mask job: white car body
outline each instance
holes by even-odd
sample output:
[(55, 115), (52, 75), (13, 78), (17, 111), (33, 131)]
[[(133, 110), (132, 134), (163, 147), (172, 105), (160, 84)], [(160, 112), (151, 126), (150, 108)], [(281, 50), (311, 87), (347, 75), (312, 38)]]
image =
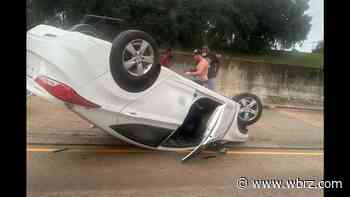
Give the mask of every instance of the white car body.
[[(109, 65), (109, 54), (113, 43), (77, 32), (68, 31), (45, 25), (38, 25), (27, 32), (27, 89), (35, 95), (64, 106), (75, 112), (86, 120), (112, 135), (135, 145), (147, 148), (161, 150), (178, 150), (191, 149), (210, 142), (219, 140), (233, 142), (242, 142), (247, 140), (248, 135), (240, 132), (236, 122), (240, 105), (232, 100), (206, 88), (162, 66), (158, 79), (152, 86), (144, 91), (136, 93), (129, 92), (119, 87), (112, 78)], [(150, 146), (131, 139), (112, 129), (110, 125), (129, 124), (147, 125), (171, 130), (175, 132), (183, 123), (193, 103), (200, 98), (208, 98), (220, 104), (210, 118), (207, 124), (207, 128), (201, 143), (190, 147), (167, 147), (160, 144), (156, 146)], [(82, 97), (101, 106), (98, 108), (89, 108), (65, 102), (53, 96), (33, 80), (39, 76), (45, 76), (67, 85), (73, 89)]]

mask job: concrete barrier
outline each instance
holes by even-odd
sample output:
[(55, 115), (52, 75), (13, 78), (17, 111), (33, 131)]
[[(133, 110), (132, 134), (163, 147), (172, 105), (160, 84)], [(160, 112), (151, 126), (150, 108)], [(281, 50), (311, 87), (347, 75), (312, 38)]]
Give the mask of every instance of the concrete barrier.
[[(247, 61), (249, 60), (234, 59), (225, 59), (216, 79), (216, 83), (217, 91), (226, 96), (232, 96), (244, 92), (249, 92), (258, 95), (263, 101), (263, 103), (267, 103), (285, 105), (323, 106), (323, 102), (324, 98), (323, 93), (323, 69), (308, 68), (300, 66), (284, 65)], [(194, 61), (191, 55), (184, 53), (174, 53), (174, 62), (171, 69), (180, 74), (182, 74), (194, 65)]]

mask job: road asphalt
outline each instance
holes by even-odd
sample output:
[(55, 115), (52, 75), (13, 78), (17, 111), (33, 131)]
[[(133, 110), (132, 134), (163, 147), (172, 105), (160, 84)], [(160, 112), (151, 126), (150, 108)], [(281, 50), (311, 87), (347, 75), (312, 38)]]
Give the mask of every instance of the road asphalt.
[[(28, 147), (27, 158), (27, 196), (32, 197), (91, 197), (102, 196), (106, 197), (119, 196), (146, 196), (165, 197), (194, 196), (198, 197), (215, 196), (239, 196), (243, 197), (256, 196), (291, 196), (295, 197), (302, 196), (323, 196), (323, 190), (319, 188), (281, 188), (259, 189), (253, 186), (253, 179), (264, 179), (268, 180), (275, 179), (286, 181), (290, 179), (309, 180), (320, 181), (323, 176), (323, 156), (322, 151), (252, 150), (242, 150), (234, 149), (227, 154), (209, 153), (203, 153), (185, 163), (179, 162), (185, 153), (150, 151), (127, 151), (131, 149), (126, 147), (126, 151), (110, 148), (98, 148), (94, 149), (83, 147), (74, 151), (74, 147), (61, 152), (46, 151), (48, 147)], [(248, 182), (248, 186), (242, 190), (238, 185), (238, 181), (244, 177)]]

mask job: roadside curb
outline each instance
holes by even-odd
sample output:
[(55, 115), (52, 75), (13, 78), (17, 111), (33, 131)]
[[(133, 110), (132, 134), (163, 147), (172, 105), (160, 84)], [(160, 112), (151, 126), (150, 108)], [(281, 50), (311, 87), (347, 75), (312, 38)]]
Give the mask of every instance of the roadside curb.
[(313, 107), (299, 106), (283, 105), (276, 105), (266, 104), (262, 106), (264, 107), (262, 108), (271, 109), (279, 108), (290, 109), (306, 110), (315, 111), (324, 111), (324, 108), (322, 107)]

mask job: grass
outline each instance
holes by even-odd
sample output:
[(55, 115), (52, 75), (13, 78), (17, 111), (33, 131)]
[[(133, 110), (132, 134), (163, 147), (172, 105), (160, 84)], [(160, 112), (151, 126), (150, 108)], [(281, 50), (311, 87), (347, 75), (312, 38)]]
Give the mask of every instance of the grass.
[(324, 62), (324, 58), (323, 54), (310, 53), (296, 52), (284, 52), (282, 53), (278, 53), (266, 55), (257, 55), (235, 54), (225, 54), (227, 55), (233, 59), (237, 58), (238, 59), (244, 59), (257, 62), (261, 62), (275, 64), (281, 64), (297, 66), (301, 66), (311, 68), (319, 68), (323, 69)]
[[(258, 55), (260, 54), (253, 55), (241, 53), (222, 53), (225, 59), (226, 58), (241, 60), (244, 60), (256, 62), (259, 62), (275, 64), (282, 64), (296, 66), (301, 66), (311, 68), (318, 68), (323, 69), (324, 61), (324, 56), (323, 54), (311, 53), (297, 52), (291, 51), (274, 51), (269, 54), (263, 55)], [(186, 53), (191, 54), (191, 50), (182, 50), (180, 51)], [(181, 50), (179, 50), (175, 50), (177, 52)]]

